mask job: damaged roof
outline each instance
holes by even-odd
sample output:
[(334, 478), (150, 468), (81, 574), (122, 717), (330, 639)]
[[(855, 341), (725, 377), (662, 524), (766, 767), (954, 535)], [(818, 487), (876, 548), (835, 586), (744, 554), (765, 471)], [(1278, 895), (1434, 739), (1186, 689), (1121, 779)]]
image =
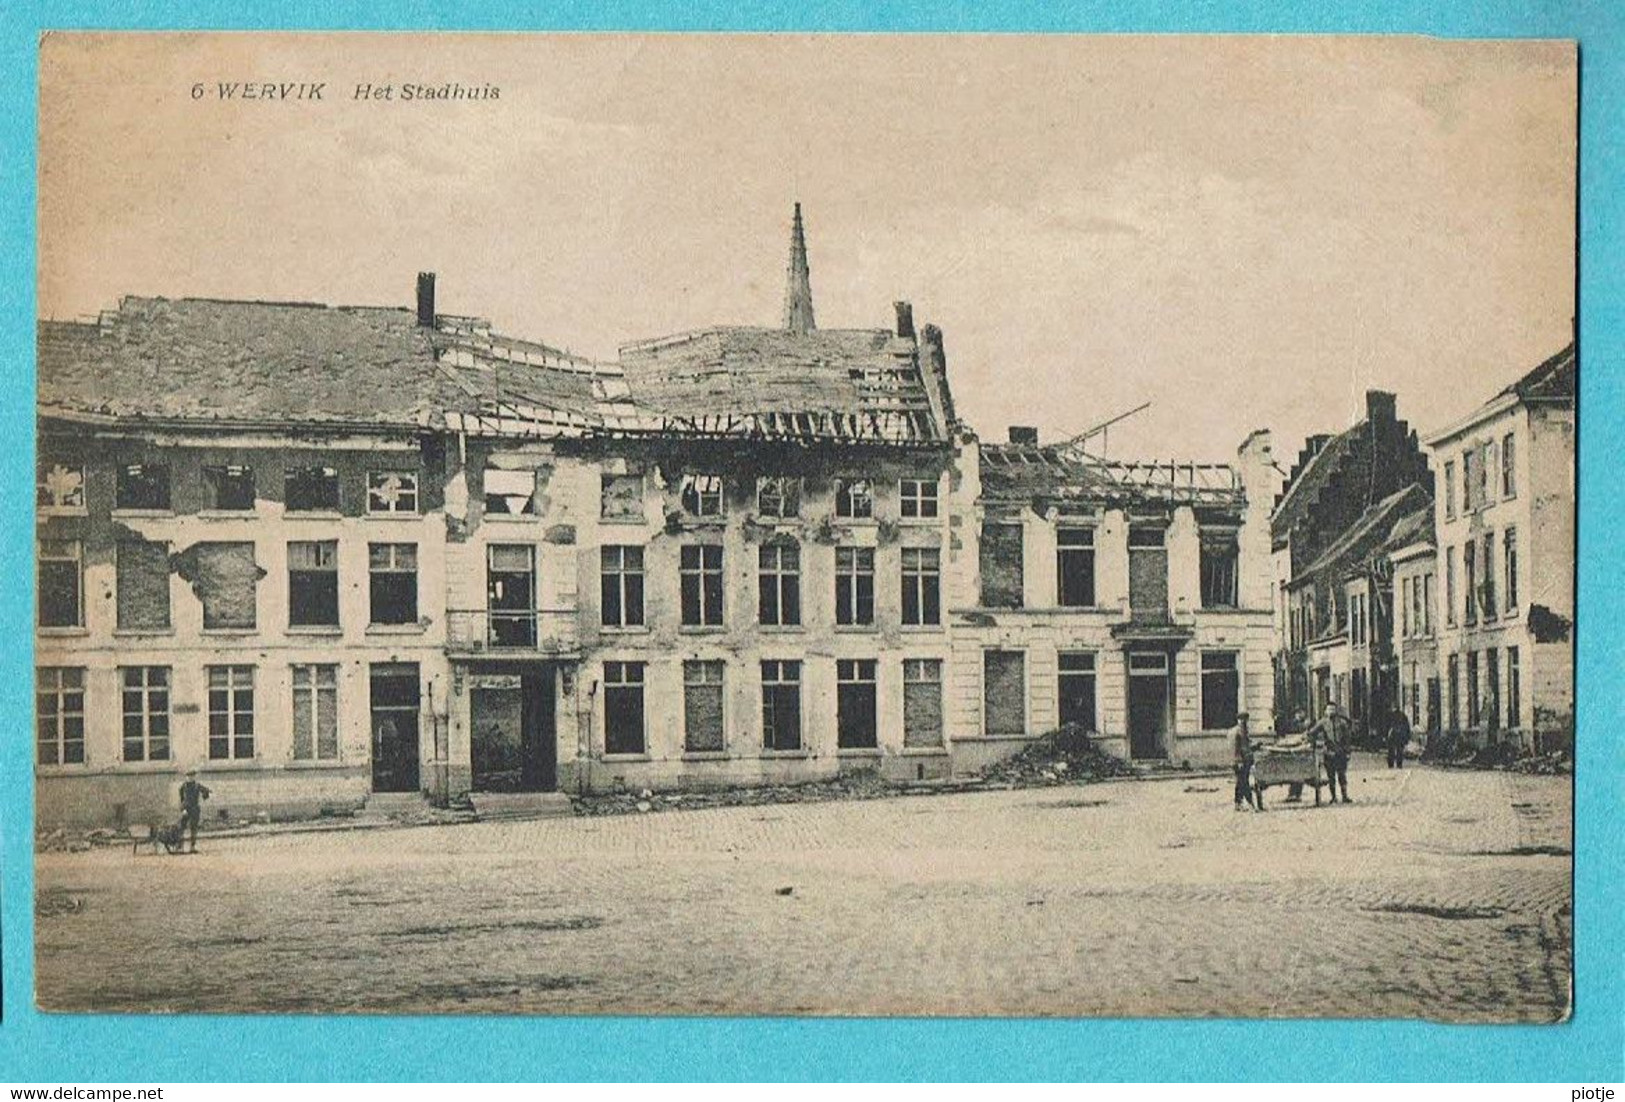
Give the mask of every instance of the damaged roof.
[(1574, 401), (1577, 391), (1577, 373), (1576, 344), (1571, 341), (1569, 345), (1543, 362), (1524, 376), (1503, 390), (1502, 395), (1513, 394), (1525, 401)]
[(985, 498), (1027, 501), (1036, 498), (1106, 504), (1144, 502), (1243, 507), (1247, 499), (1237, 471), (1226, 464), (1123, 462), (1094, 457), (1072, 446), (1001, 443), (985, 443), (980, 446), (982, 492)]
[(1413, 515), (1425, 507), (1431, 516), (1431, 496), (1421, 485), (1412, 483), (1372, 505), (1304, 570), (1291, 580), (1289, 586), (1296, 588), (1326, 574), (1341, 574), (1357, 567), (1387, 547), (1397, 527), (1408, 522)]

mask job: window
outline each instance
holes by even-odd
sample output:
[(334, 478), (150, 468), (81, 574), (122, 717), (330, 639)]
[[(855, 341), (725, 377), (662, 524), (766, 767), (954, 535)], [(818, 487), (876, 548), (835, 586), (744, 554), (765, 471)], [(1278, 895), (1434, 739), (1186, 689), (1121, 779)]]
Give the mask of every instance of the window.
[(691, 474), (683, 477), (680, 494), (682, 508), (688, 515), (700, 517), (714, 517), (723, 515), (723, 481), (720, 476)]
[(1509, 614), (1517, 610), (1519, 603), (1517, 534), (1515, 528), (1509, 527), (1503, 533), (1503, 564), (1505, 609)]
[(295, 760), (337, 760), (339, 756), (337, 725), (337, 665), (293, 665), (292, 671), (293, 737), (292, 753)]
[(1239, 545), (1237, 532), (1229, 530), (1203, 530), (1200, 534), (1200, 576), (1202, 608), (1234, 608), (1238, 606), (1238, 577)]
[(874, 548), (838, 547), (836, 553), (835, 597), (837, 625), (872, 625), (874, 621)]
[(491, 645), (501, 647), (531, 647), (536, 645), (536, 593), (535, 548), (527, 544), (490, 544), (487, 549), (487, 605), (489, 621), (488, 635)]
[(1447, 520), (1454, 519), (1456, 515), (1456, 465), (1454, 461), (1446, 461), (1443, 467), (1444, 512)]
[(533, 469), (506, 469), (487, 467), (482, 474), (482, 488), (485, 513), (489, 515), (533, 515), (536, 511), (536, 492), (537, 472)]
[(168, 511), (171, 507), (169, 473), (168, 466), (160, 464), (139, 463), (119, 466), (117, 470), (115, 508), (122, 510)]
[(1479, 657), (1477, 651), (1468, 651), (1466, 655), (1466, 670), (1465, 674), (1467, 686), (1467, 722), (1469, 727), (1477, 727), (1480, 720), (1480, 708)]
[(162, 761), (170, 759), (170, 668), (159, 666), (120, 667), (119, 672), (122, 689), (122, 755), (125, 762)]
[(374, 514), (416, 514), (419, 508), (418, 475), (413, 472), (387, 471), (368, 472), (368, 512)]
[(934, 480), (902, 479), (900, 483), (900, 515), (904, 518), (934, 518), (938, 516), (938, 483)]
[(256, 502), (256, 485), (252, 468), (241, 465), (203, 466), (204, 481), (209, 491), (209, 508), (218, 511), (248, 512), (254, 510)]
[(873, 495), (871, 483), (865, 479), (835, 479), (835, 492), (836, 516), (846, 518), (868, 518), (873, 516)]
[(82, 574), (81, 543), (76, 540), (40, 540), (38, 546), (37, 583), (38, 587), (37, 623), (42, 628), (83, 626)]
[(167, 630), (171, 624), (169, 555), (167, 544), (132, 539), (118, 541), (115, 553), (117, 629), (129, 631), (150, 630)]
[(903, 675), (904, 747), (933, 747), (943, 745), (942, 662), (936, 659), (905, 659), (903, 663)]
[(337, 512), (340, 508), (340, 494), (338, 474), (335, 468), (326, 465), (286, 469), (284, 475), (284, 492), (285, 510), (289, 512)]
[(1506, 727), (1515, 729), (1521, 725), (1521, 695), (1520, 654), (1518, 646), (1506, 647)]
[(1486, 690), (1483, 702), (1483, 717), (1488, 730), (1492, 732), (1499, 730), (1501, 717), (1500, 708), (1500, 671), (1498, 650), (1491, 648), (1484, 651), (1484, 666), (1486, 681)]
[(721, 752), (725, 750), (724, 718), (724, 663), (719, 660), (688, 660), (683, 663), (684, 677), (684, 726), (685, 750), (689, 752)]
[(1456, 569), (1457, 549), (1453, 546), (1446, 548), (1445, 577), (1445, 617), (1447, 626), (1454, 627), (1457, 621)]
[(288, 543), (289, 599), (289, 626), (325, 626), (334, 627), (339, 626), (337, 548), (337, 541), (297, 541)]
[(611, 546), (601, 547), (601, 623), (605, 626), (639, 626), (644, 624), (644, 549), (640, 546)]
[(1479, 595), (1477, 585), (1477, 575), (1476, 560), (1477, 548), (1476, 541), (1470, 539), (1463, 546), (1464, 584), (1465, 588), (1464, 623), (1469, 626), (1475, 625), (1477, 621)]
[(776, 518), (793, 518), (799, 516), (801, 492), (800, 478), (775, 476), (761, 478), (758, 482), (758, 512), (761, 516)]
[(84, 696), (84, 669), (76, 667), (42, 667), (37, 670), (36, 706), (37, 736), (37, 760), (40, 765), (84, 764), (85, 759)]
[(979, 557), (981, 581), (980, 590), (981, 606), (991, 608), (1022, 608), (1024, 603), (1024, 575), (1023, 571), (1024, 539), (1023, 526), (1018, 523), (987, 521), (982, 526)]
[(1361, 721), (1366, 717), (1368, 696), (1367, 683), (1367, 672), (1363, 667), (1352, 670), (1349, 706), (1349, 718), (1357, 723)]
[(801, 661), (766, 660), (761, 663), (762, 678), (763, 748), (769, 751), (796, 751), (801, 749)]
[(644, 520), (643, 479), (642, 474), (624, 474), (620, 475), (603, 475), (601, 481), (600, 516), (604, 519), (616, 521), (640, 521)]
[(839, 749), (865, 749), (877, 747), (876, 696), (876, 679), (877, 661), (869, 659), (839, 659), (837, 663), (837, 743)]
[(262, 573), (254, 559), (255, 544), (246, 542), (196, 544), (192, 550), (196, 575), (193, 584), (203, 606), (203, 625), (205, 629), (247, 630), (256, 626), (256, 587)]
[(644, 664), (640, 662), (605, 662), (604, 668), (605, 754), (641, 754), (645, 751)]
[(986, 735), (1024, 735), (1026, 731), (1025, 708), (1025, 653), (1021, 651), (987, 650), (984, 654), (984, 728)]
[(1400, 614), (1400, 633), (1403, 638), (1408, 638), (1412, 636), (1413, 613), (1415, 602), (1415, 593), (1417, 578), (1413, 576), (1406, 576), (1399, 587), (1398, 602)]
[(1057, 547), (1058, 605), (1065, 607), (1092, 607), (1095, 603), (1094, 530), (1087, 527), (1059, 527), (1057, 531)]
[(723, 548), (719, 545), (684, 545), (680, 550), (681, 619), (684, 626), (701, 627), (718, 627), (724, 623), (723, 589)]
[(1433, 635), (1434, 591), (1434, 575), (1431, 571), (1424, 574), (1422, 578), (1421, 600), (1422, 634), (1427, 637)]
[(1496, 596), (1495, 542), (1493, 530), (1484, 533), (1481, 559), (1482, 567), (1481, 596), (1481, 610), (1483, 618), (1486, 622), (1496, 619), (1499, 609)]
[(60, 513), (82, 513), (86, 510), (85, 487), (85, 469), (83, 465), (49, 463), (42, 461), (37, 464), (36, 493), (36, 506), (41, 512)]
[(1449, 728), (1457, 731), (1460, 726), (1460, 675), (1458, 655), (1452, 654), (1447, 657), (1447, 701)]
[(1239, 694), (1240, 684), (1237, 651), (1208, 651), (1201, 654), (1201, 689), (1202, 729), (1207, 730), (1227, 730), (1235, 726), (1239, 712)]
[(901, 549), (902, 605), (902, 624), (912, 626), (940, 624), (940, 550), (933, 548), (906, 548)]
[(1500, 465), (1500, 487), (1501, 497), (1509, 499), (1516, 496), (1515, 447), (1515, 434), (1509, 433), (1503, 437), (1501, 448)]
[(208, 697), (208, 757), (213, 760), (252, 759), (255, 752), (254, 729), (254, 667), (239, 666), (211, 666), (207, 668)]
[(370, 624), (379, 625), (402, 625), (418, 623), (417, 545), (412, 543), (369, 543)]
[(1355, 593), (1349, 595), (1348, 601), (1349, 615), (1349, 622), (1348, 629), (1351, 645), (1358, 647), (1364, 645), (1366, 641), (1366, 631), (1365, 598), (1364, 594)]
[(794, 544), (767, 544), (759, 548), (759, 622), (764, 625), (777, 626), (799, 625), (801, 621), (800, 598), (799, 547)]
[(1091, 652), (1060, 652), (1058, 656), (1058, 707), (1059, 721), (1062, 726), (1074, 726), (1084, 731), (1098, 731), (1096, 707), (1096, 655)]

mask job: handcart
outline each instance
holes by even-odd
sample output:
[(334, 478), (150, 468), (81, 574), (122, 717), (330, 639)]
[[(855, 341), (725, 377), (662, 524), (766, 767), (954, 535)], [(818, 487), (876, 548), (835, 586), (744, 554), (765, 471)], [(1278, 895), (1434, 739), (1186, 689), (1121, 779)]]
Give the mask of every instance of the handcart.
[(1324, 771), (1323, 751), (1319, 740), (1296, 739), (1279, 743), (1265, 743), (1256, 751), (1251, 768), (1250, 782), (1256, 798), (1256, 807), (1263, 809), (1263, 792), (1268, 787), (1284, 784), (1299, 784), (1314, 788), (1316, 807), (1321, 804), (1321, 787), (1328, 783)]

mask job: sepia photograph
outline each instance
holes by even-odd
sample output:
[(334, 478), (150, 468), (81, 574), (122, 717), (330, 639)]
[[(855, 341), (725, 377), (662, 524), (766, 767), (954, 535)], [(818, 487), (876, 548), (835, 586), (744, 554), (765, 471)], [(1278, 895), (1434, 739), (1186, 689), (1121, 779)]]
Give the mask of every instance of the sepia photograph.
[(66, 1013), (1421, 1019), (1454, 1023), (1565, 1023), (1587, 978), (1573, 969), (1577, 411), (1576, 216), (1578, 57), (1574, 42), (1377, 36), (69, 33), (39, 41), (34, 850), (35, 1005)]

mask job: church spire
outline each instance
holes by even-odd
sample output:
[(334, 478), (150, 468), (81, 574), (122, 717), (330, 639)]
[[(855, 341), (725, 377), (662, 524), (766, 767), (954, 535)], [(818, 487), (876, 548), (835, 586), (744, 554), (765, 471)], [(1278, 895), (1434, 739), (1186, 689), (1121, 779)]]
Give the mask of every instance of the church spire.
[(792, 332), (805, 333), (816, 328), (815, 324), (806, 247), (800, 202), (794, 204), (794, 211), (784, 310), (784, 328)]

